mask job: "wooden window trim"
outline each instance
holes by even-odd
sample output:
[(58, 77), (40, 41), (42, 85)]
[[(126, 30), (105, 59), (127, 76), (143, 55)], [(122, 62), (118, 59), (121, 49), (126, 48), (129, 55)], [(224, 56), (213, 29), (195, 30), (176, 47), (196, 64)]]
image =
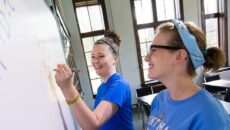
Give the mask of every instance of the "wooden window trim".
[[(144, 71), (142, 67), (143, 66), (141, 53), (141, 49), (139, 45), (140, 41), (139, 37), (138, 32), (139, 29), (152, 28), (156, 29), (156, 27), (160, 24), (171, 20), (159, 21), (158, 22), (157, 15), (156, 1), (154, 0), (152, 0), (152, 7), (153, 21), (152, 23), (142, 24), (137, 25), (137, 19), (135, 13), (135, 8), (134, 1), (136, 0), (130, 0), (131, 8), (131, 10), (133, 21), (134, 32), (136, 44), (137, 54), (138, 61), (139, 67), (139, 75), (140, 73), (141, 84), (143, 84), (147, 81), (144, 80)], [(183, 0), (179, 0), (180, 8), (179, 6), (180, 16), (175, 15), (175, 17), (180, 17), (181, 20), (184, 20), (183, 5)]]
[(217, 0), (218, 4), (218, 11), (219, 9), (219, 2), (224, 2), (224, 8), (223, 12), (224, 10), (224, 12), (208, 14), (205, 14), (204, 1), (205, 0), (201, 0), (201, 14), (202, 28), (205, 34), (206, 34), (205, 20), (208, 19), (214, 18), (218, 18), (218, 32), (219, 36), (218, 37), (219, 41), (218, 45), (219, 43), (219, 48), (224, 51), (226, 58), (226, 66), (229, 66), (228, 61), (228, 32), (227, 27), (228, 29), (227, 18), (227, 0), (222, 0), (224, 1)]
[[(82, 39), (88, 37), (93, 37), (101, 35), (104, 35), (104, 30), (100, 30), (94, 31), (83, 33), (80, 32), (80, 26), (78, 21), (76, 12), (76, 8), (80, 7), (96, 5), (101, 5), (102, 13), (104, 20), (104, 22), (105, 30), (109, 29), (109, 24), (107, 15), (106, 10), (105, 4), (104, 0), (72, 0), (74, 10), (75, 18), (76, 22), (77, 20), (77, 27), (79, 28), (79, 32), (81, 41), (81, 47), (84, 49), (84, 47)], [(88, 80), (89, 78), (91, 92), (93, 96), (94, 100), (96, 97), (96, 96), (93, 92), (93, 90), (90, 76), (89, 72), (88, 67), (91, 67), (87, 65), (86, 68), (87, 66)], [(85, 62), (86, 63), (87, 63), (86, 59), (85, 50), (83, 53), (83, 54)], [(76, 4), (76, 2), (82, 2), (86, 4)], [(93, 2), (88, 4), (86, 3), (90, 1), (94, 1)]]

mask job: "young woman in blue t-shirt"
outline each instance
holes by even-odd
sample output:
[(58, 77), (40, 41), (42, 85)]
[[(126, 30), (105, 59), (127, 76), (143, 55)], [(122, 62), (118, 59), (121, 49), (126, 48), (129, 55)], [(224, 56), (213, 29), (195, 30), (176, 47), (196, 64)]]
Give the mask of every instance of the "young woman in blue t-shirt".
[(122, 76), (117, 73), (116, 72), (115, 64), (118, 62), (119, 57), (118, 53), (118, 49), (120, 45), (120, 39), (117, 33), (111, 31), (107, 31), (104, 38), (97, 40), (94, 44), (92, 52), (92, 58), (91, 62), (97, 74), (102, 77), (103, 83), (98, 87), (97, 95), (94, 106), (94, 111), (91, 111), (80, 97), (78, 92), (72, 82), (72, 73), (70, 69), (65, 65), (61, 64), (57, 66), (55, 78), (57, 83), (61, 89), (67, 101), (70, 106), (73, 113), (80, 126), (85, 130), (98, 130), (96, 129), (105, 130), (134, 130), (133, 124), (132, 113), (131, 96), (130, 87), (128, 83), (124, 80)]
[(174, 20), (171, 22), (165, 23), (159, 26), (156, 31), (156, 34), (150, 47), (150, 53), (145, 58), (149, 65), (148, 74), (149, 78), (159, 80), (165, 85), (167, 89), (160, 92), (153, 100), (151, 106), (151, 112), (147, 124), (147, 130), (230, 130), (230, 120), (229, 116), (220, 103), (205, 90), (195, 85), (192, 80), (196, 73), (195, 70), (202, 65), (206, 69), (217, 69), (225, 64), (225, 58), (222, 51), (215, 47), (209, 48), (206, 47), (205, 36), (201, 29), (191, 23), (184, 23), (178, 20)]

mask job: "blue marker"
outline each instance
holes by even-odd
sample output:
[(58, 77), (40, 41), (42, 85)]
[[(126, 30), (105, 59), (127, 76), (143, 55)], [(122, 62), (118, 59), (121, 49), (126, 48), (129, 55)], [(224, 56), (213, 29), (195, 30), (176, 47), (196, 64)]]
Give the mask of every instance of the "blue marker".
[(7, 70), (7, 68), (0, 59), (0, 67), (1, 65), (3, 69), (6, 70)]

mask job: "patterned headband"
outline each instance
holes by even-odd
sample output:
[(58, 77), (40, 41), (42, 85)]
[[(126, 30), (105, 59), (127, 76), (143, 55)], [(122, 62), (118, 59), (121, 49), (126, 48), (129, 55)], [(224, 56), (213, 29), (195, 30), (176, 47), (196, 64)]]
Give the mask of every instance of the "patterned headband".
[(106, 45), (110, 45), (109, 46), (112, 50), (112, 52), (116, 55), (118, 55), (118, 51), (117, 50), (114, 42), (112, 38), (107, 37), (103, 37), (105, 38), (102, 38), (96, 41), (96, 44), (98, 42), (102, 42), (108, 44)]
[(205, 61), (203, 55), (200, 50), (197, 44), (195, 36), (190, 33), (187, 28), (183, 23), (184, 22), (175, 19), (173, 20), (172, 21), (173, 25), (174, 24), (177, 29), (182, 40), (185, 47), (189, 54), (193, 65), (195, 69), (196, 69), (200, 66), (204, 64)]

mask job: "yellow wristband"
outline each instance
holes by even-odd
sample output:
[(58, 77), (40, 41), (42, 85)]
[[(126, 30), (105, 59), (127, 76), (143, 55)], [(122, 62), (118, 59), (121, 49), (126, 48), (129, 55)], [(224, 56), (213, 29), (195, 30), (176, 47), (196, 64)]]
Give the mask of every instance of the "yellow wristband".
[(70, 105), (74, 104), (75, 103), (79, 100), (80, 96), (81, 95), (78, 95), (76, 96), (72, 99), (68, 101), (67, 99), (66, 101), (69, 106)]

